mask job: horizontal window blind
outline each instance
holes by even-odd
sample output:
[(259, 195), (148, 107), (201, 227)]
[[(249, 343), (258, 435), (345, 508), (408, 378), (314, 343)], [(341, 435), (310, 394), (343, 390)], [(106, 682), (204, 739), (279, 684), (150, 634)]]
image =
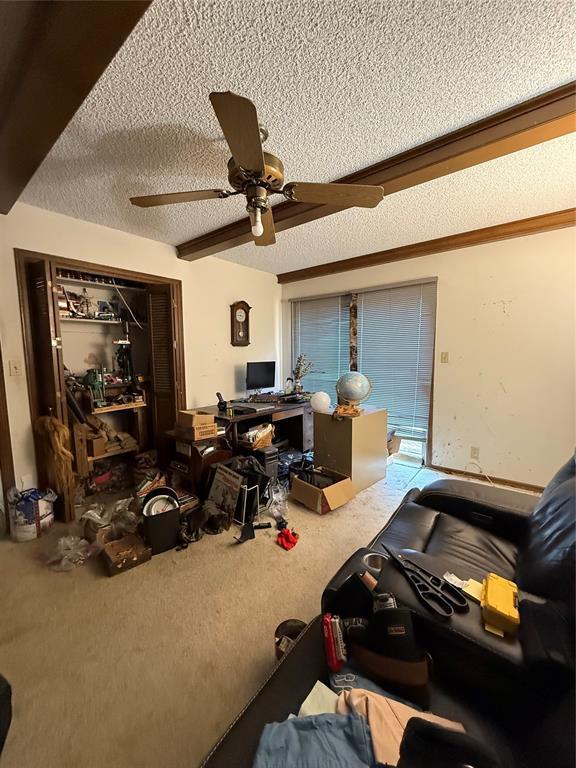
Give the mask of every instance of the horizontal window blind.
[(341, 296), (331, 296), (323, 298), (296, 301), (292, 303), (292, 368), (299, 354), (305, 354), (314, 365), (315, 371), (306, 376), (302, 383), (306, 391), (325, 391), (336, 401), (335, 384), (340, 375), (349, 370), (349, 297)]
[(436, 281), (381, 289), (360, 293), (358, 297), (358, 369), (370, 379), (373, 389), (367, 404), (370, 408), (379, 407), (387, 408), (389, 427), (396, 429), (400, 436), (423, 439), (427, 438), (432, 378), (436, 304)]

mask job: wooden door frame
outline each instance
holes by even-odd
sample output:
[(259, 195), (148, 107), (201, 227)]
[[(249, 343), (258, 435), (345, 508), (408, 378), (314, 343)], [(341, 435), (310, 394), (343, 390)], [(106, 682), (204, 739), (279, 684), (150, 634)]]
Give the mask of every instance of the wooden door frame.
[[(172, 294), (175, 303), (174, 310), (176, 318), (175, 331), (177, 346), (175, 380), (177, 391), (176, 410), (186, 408), (186, 396), (183, 317), (182, 280), (102, 265), (87, 261), (66, 258), (55, 255), (21, 249), (14, 249), (17, 280), (26, 372), (29, 407), (32, 426), (36, 421), (39, 415), (37, 390), (35, 378), (31, 374), (34, 365), (28, 294), (26, 288), (25, 266), (27, 262), (42, 260), (50, 262), (54, 270), (61, 268), (69, 268), (148, 284), (165, 284), (173, 286)], [(34, 440), (35, 459), (37, 467), (39, 458), (36, 440)], [(0, 429), (2, 426), (2, 405), (0, 401)], [(1, 390), (3, 382), (3, 374), (0, 383)], [(11, 462), (12, 470), (12, 478), (14, 473), (13, 464)], [(65, 393), (63, 393), (63, 402), (65, 402)]]
[(7, 493), (9, 489), (15, 486), (15, 475), (10, 430), (7, 399), (6, 394), (4, 370), (1, 345), (0, 342), (0, 476), (2, 484), (4, 509), (6, 524), (6, 532), (10, 533), (10, 518), (8, 512), (8, 498)]

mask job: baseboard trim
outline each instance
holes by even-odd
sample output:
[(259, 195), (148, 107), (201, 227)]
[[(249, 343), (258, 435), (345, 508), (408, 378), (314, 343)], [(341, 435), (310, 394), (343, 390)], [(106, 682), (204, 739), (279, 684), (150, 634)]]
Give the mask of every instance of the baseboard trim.
[[(490, 475), (486, 475), (495, 483), (508, 486), (514, 488), (540, 493), (544, 490), (543, 486), (529, 484), (497, 477)], [(453, 474), (476, 479), (486, 481), (486, 476), (478, 473), (451, 468), (433, 464), (427, 464), (426, 466), (431, 469), (449, 474)]]

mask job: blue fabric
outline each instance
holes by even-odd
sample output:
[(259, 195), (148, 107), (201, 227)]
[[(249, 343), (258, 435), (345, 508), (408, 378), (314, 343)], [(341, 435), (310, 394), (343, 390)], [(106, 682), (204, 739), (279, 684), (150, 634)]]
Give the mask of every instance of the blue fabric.
[(345, 715), (331, 713), (289, 719), (285, 722), (268, 724), (264, 728), (252, 768), (378, 768), (373, 752), (370, 730), (366, 720), (356, 713)]

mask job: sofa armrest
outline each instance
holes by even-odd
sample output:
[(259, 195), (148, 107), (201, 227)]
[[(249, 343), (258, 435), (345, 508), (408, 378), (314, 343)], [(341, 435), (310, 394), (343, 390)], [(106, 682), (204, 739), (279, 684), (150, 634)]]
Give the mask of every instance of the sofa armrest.
[(275, 666), (260, 688), (228, 728), (201, 764), (201, 768), (251, 768), (263, 729), (266, 723), (284, 721), (290, 713), (297, 714), (302, 703), (318, 679), (328, 682), (328, 670), (325, 659), (320, 615), (309, 623), (292, 647)]
[(7, 680), (0, 674), (0, 755), (2, 752), (3, 748), (10, 726), (12, 718), (12, 692), (11, 687)]
[(532, 494), (459, 480), (439, 480), (425, 487), (416, 499), (417, 503), (464, 520), (472, 524), (486, 529), (495, 534), (516, 542), (520, 541), (528, 531), (528, 522), (538, 502), (540, 497)]

